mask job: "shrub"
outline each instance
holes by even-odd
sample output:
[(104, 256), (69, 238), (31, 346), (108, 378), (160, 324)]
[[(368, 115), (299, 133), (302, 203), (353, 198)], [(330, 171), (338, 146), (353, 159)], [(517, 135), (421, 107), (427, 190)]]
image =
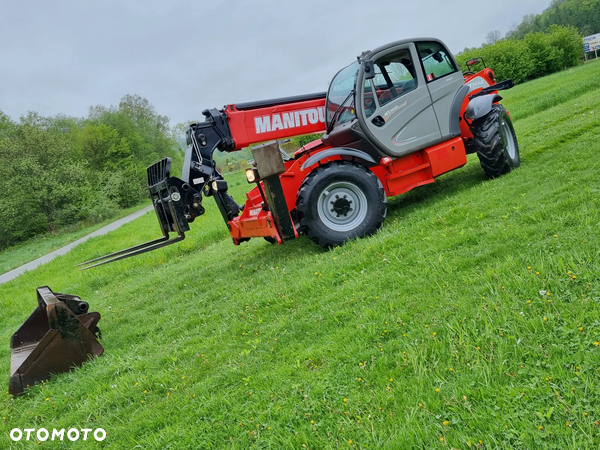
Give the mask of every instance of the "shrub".
[(540, 32), (527, 34), (523, 39), (507, 39), (499, 41), (492, 45), (485, 45), (481, 48), (467, 49), (456, 58), (459, 64), (465, 67), (466, 61), (477, 56), (483, 57), (487, 65), (493, 69), (498, 80), (513, 79), (516, 84), (543, 76), (577, 65), (583, 54), (582, 39), (575, 28), (554, 25), (545, 33)]

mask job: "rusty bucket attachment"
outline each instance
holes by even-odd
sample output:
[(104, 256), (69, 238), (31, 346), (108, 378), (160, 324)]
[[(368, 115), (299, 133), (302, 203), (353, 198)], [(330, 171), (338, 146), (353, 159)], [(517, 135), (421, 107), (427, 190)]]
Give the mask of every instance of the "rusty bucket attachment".
[(14, 395), (23, 393), (27, 386), (47, 379), (54, 373), (68, 372), (72, 367), (81, 365), (91, 356), (100, 356), (104, 350), (95, 337), (101, 335), (97, 325), (101, 315), (97, 312), (88, 312), (88, 303), (73, 295), (54, 293), (48, 286), (37, 288), (38, 306), (25, 322), (11, 337), (11, 374), (9, 382), (9, 392)]

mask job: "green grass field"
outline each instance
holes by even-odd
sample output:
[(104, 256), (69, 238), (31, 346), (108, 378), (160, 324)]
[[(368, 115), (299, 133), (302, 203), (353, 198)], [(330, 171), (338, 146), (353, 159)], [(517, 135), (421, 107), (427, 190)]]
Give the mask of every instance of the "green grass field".
[(0, 275), (54, 251), (67, 245), (113, 222), (118, 219), (134, 212), (142, 208), (151, 204), (149, 199), (134, 207), (123, 210), (111, 218), (90, 226), (86, 226), (85, 223), (78, 223), (70, 227), (60, 230), (58, 234), (53, 235), (49, 233), (31, 239), (27, 241), (11, 247), (0, 252)]
[[(326, 252), (305, 238), (276, 247), (258, 238), (235, 248), (215, 206), (206, 200), (207, 211), (181, 244), (81, 273), (73, 267), (76, 263), (156, 237), (160, 233), (153, 213), (82, 245), (69, 254), (0, 287), (0, 372), (8, 385), (11, 335), (36, 306), (35, 287), (48, 284), (55, 291), (79, 295), (102, 314), (103, 356), (70, 373), (59, 375), (14, 399), (4, 391), (0, 396), (0, 448), (35, 448), (185, 449), (189, 448), (334, 449), (588, 449), (600, 447), (600, 234), (600, 157), (600, 65), (595, 62), (503, 91), (504, 105), (512, 112), (521, 149), (522, 167), (500, 179), (486, 180), (474, 154), (464, 168), (440, 177), (437, 182), (389, 200), (388, 218), (378, 234)], [(8, 436), (11, 428), (105, 428), (105, 441), (12, 442)], [(233, 195), (241, 202), (247, 185), (239, 173), (231, 179)]]

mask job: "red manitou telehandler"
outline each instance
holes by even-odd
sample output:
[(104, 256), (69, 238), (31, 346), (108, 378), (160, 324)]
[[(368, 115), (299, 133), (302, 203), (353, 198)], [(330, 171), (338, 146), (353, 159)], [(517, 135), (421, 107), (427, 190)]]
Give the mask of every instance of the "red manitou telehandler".
[[(394, 42), (364, 53), (334, 76), (327, 92), (262, 101), (227, 105), (222, 109), (203, 110), (204, 122), (191, 124), (186, 132), (187, 148), (181, 179), (170, 176), (171, 158), (163, 159), (148, 168), (149, 191), (163, 234), (162, 238), (88, 262), (87, 268), (146, 252), (182, 240), (194, 219), (204, 213), (203, 197), (214, 197), (235, 245), (257, 236), (278, 244), (305, 234), (322, 247), (341, 245), (347, 240), (371, 235), (379, 229), (386, 216), (386, 199), (434, 181), (435, 177), (465, 165), (468, 153), (477, 153), (485, 173), (492, 178), (509, 172), (520, 164), (518, 144), (510, 117), (500, 102), (498, 91), (513, 87), (512, 79), (497, 84), (493, 71), (479, 58), (469, 61), (466, 66), (483, 65), (481, 71), (462, 73), (455, 59), (442, 42), (432, 38), (418, 38)], [(246, 171), (248, 182), (257, 184), (246, 196), (245, 205), (239, 205), (228, 193), (227, 183), (216, 169), (214, 151), (230, 152), (268, 141), (253, 148), (254, 166)], [(322, 132), (321, 138), (288, 155), (278, 146), (277, 139)]]

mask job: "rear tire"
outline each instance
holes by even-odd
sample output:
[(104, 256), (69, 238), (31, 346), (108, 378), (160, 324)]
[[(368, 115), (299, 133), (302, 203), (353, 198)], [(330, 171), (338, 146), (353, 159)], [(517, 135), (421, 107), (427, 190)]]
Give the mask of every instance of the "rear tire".
[(339, 245), (350, 239), (359, 238), (374, 234), (380, 227), (387, 213), (386, 195), (381, 182), (373, 173), (362, 166), (346, 161), (335, 161), (319, 167), (306, 177), (300, 189), (297, 204), (299, 222), (302, 230), (317, 244), (327, 248)]
[(471, 130), (474, 136), (473, 145), (480, 160), (481, 165), (485, 173), (491, 178), (496, 178), (511, 171), (520, 165), (520, 158), (518, 145), (511, 119), (502, 105), (494, 105), (491, 111), (483, 117), (474, 121), (471, 126)]

